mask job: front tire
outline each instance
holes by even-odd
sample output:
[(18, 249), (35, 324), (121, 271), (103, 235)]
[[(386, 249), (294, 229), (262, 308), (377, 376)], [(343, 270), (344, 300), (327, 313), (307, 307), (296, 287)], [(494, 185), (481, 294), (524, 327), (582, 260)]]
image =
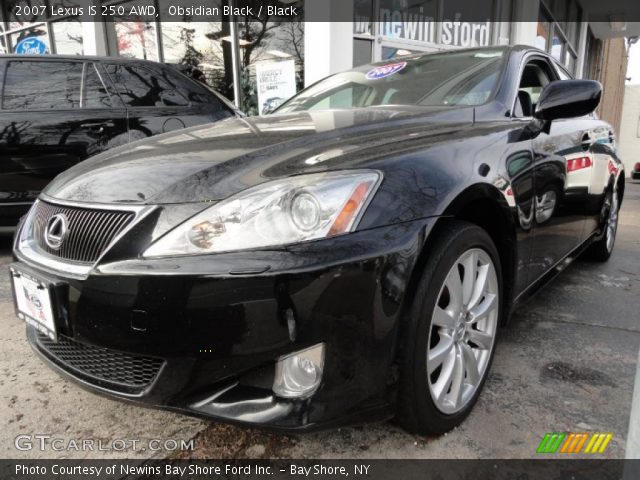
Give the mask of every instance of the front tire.
[(443, 434), (461, 423), (471, 411), (478, 398), (487, 376), (492, 361), (497, 331), (502, 311), (502, 281), (499, 255), (489, 235), (476, 225), (460, 221), (448, 221), (440, 232), (432, 248), (413, 301), (403, 333), (401, 347), (401, 376), (397, 416), (399, 423), (408, 431), (423, 434)]

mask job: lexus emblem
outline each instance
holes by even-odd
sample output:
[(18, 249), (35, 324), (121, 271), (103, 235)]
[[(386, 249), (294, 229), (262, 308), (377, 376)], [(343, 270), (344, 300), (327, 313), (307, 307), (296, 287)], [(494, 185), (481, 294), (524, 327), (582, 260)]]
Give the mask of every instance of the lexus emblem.
[(51, 217), (47, 224), (44, 234), (45, 243), (53, 250), (57, 250), (61, 248), (62, 244), (68, 233), (68, 220), (66, 216), (60, 213)]

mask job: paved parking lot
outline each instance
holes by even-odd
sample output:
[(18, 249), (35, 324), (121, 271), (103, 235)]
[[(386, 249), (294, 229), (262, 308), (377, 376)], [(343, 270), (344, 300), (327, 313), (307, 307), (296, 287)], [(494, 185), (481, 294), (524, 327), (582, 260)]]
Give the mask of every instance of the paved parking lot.
[(544, 433), (554, 431), (588, 431), (613, 432), (613, 439), (604, 456), (621, 459), (624, 454), (640, 337), (640, 184), (630, 184), (627, 189), (615, 254), (606, 265), (578, 261), (535, 298), (516, 313), (510, 326), (502, 331), (491, 375), (474, 411), (460, 428), (439, 439), (409, 435), (390, 423), (369, 424), (302, 436), (285, 436), (209, 423), (174, 414), (132, 406), (87, 393), (44, 367), (32, 353), (24, 337), (24, 325), (14, 317), (8, 282), (9, 240), (0, 238), (0, 417), (0, 456), (9, 458), (42, 457), (146, 457), (176, 454), (168, 451), (107, 452), (101, 451), (79, 452), (72, 450), (43, 453), (37, 450), (19, 451), (13, 445), (17, 435), (47, 434), (66, 439), (92, 438), (107, 441), (115, 439), (195, 439), (196, 450), (189, 455), (217, 458), (245, 457), (370, 458), (531, 458)]

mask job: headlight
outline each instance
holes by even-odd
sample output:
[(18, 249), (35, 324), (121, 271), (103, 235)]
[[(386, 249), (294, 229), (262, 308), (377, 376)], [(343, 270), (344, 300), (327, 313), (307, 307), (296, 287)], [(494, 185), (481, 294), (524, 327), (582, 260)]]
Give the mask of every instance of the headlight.
[(380, 173), (372, 171), (345, 171), (304, 175), (265, 183), (239, 193), (203, 211), (171, 231), (146, 250), (144, 257), (151, 257), (211, 253), (279, 246), (335, 236), (352, 231), (356, 226), (359, 219), (381, 179)]

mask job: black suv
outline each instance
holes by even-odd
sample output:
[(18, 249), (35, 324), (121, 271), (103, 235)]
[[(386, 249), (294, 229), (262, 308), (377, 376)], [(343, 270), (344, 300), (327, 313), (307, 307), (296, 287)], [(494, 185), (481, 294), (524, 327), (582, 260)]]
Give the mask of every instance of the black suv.
[(117, 58), (46, 56), (0, 56), (0, 232), (12, 230), (45, 185), (61, 172), (86, 158), (108, 149), (157, 134), (227, 118), (236, 114), (232, 105), (206, 87), (180, 73), (175, 67), (147, 61)]

